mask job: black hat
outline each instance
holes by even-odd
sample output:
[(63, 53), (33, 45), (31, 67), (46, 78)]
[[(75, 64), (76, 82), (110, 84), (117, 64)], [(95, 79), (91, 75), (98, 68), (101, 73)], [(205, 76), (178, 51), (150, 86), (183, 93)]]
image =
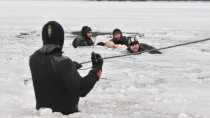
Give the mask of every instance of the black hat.
[(92, 32), (92, 29), (91, 28), (87, 26), (83, 26), (81, 32), (82, 36), (87, 36), (85, 35), (89, 32)]
[(119, 29), (117, 28), (113, 30), (113, 34), (114, 36), (117, 32), (118, 33), (122, 34), (122, 31)]
[(56, 44), (62, 46), (63, 46), (64, 42), (64, 31), (62, 27), (58, 22), (54, 21), (49, 21), (49, 22), (45, 24), (42, 30), (42, 37), (43, 43), (44, 45), (49, 44)]

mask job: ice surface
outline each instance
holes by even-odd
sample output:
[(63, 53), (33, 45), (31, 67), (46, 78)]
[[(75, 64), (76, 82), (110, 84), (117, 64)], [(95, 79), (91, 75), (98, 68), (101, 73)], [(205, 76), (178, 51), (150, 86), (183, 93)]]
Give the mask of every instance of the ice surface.
[[(39, 113), (35, 111), (35, 102), (33, 88), (30, 81), (24, 86), (24, 80), (30, 78), (30, 73), (28, 65), (28, 56), (42, 45), (40, 36), (41, 28), (48, 20), (57, 20), (62, 24), (67, 32), (72, 31), (79, 30), (82, 25), (89, 25), (95, 30), (106, 31), (110, 31), (117, 27), (122, 28), (123, 31), (145, 33), (145, 37), (141, 38), (140, 41), (157, 47), (161, 47), (200, 39), (210, 37), (210, 2), (109, 2), (62, 2), (18, 1), (1, 1), (0, 4), (0, 96), (0, 116), (3, 118), (58, 118), (62, 117), (79, 118), (143, 118), (208, 118), (210, 114), (210, 42), (206, 42), (167, 50), (164, 50), (162, 55), (152, 55), (146, 54), (121, 58), (113, 59), (105, 61), (103, 77), (108, 79), (100, 80), (95, 87), (87, 97), (82, 99), (79, 106), (82, 112), (63, 117), (60, 113), (51, 113), (49, 110)], [(91, 51), (95, 51), (100, 53), (104, 56), (118, 55), (126, 52), (122, 49), (115, 50), (99, 47), (81, 48), (73, 49), (71, 45), (72, 38), (66, 34), (66, 40), (64, 50), (66, 55), (80, 62), (89, 60)], [(106, 40), (107, 36), (100, 36), (95, 40), (100, 41)], [(83, 76), (89, 71), (79, 71)], [(29, 34), (22, 37), (17, 36), (25, 33)], [(88, 68), (91, 65), (83, 65)]]

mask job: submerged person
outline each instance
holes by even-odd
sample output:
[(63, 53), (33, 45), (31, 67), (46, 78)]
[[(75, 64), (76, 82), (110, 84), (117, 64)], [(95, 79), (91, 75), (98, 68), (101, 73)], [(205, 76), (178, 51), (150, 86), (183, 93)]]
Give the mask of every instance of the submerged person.
[(132, 42), (131, 43), (128, 47), (127, 49), (129, 52), (130, 53), (137, 53), (141, 52), (148, 51), (148, 53), (153, 54), (161, 54), (163, 53), (157, 50), (155, 50), (157, 49), (152, 46), (148, 45), (144, 43), (138, 43), (140, 42), (136, 40)]
[(72, 43), (73, 47), (76, 48), (80, 46), (93, 46), (94, 44), (93, 39), (92, 41), (92, 37), (93, 33), (92, 35), (92, 29), (91, 28), (87, 26), (83, 26), (81, 31), (80, 36), (76, 37)]
[(113, 32), (113, 38), (111, 40), (104, 42), (106, 43), (102, 42), (100, 42), (96, 45), (104, 46), (110, 48), (127, 48), (127, 50), (131, 53), (137, 53), (143, 51), (154, 50), (148, 53), (152, 54), (161, 54), (161, 52), (156, 50), (155, 49), (154, 47), (144, 43), (139, 43), (137, 40), (131, 41), (131, 38), (124, 36), (123, 35), (122, 31), (119, 29), (114, 29)]
[(44, 108), (51, 108), (53, 112), (60, 112), (65, 115), (72, 114), (70, 113), (78, 112), (78, 105), (80, 97), (85, 97), (91, 90), (94, 86), (96, 82), (100, 79), (102, 71), (103, 59), (99, 54), (93, 53), (91, 55), (92, 64), (92, 68), (88, 75), (82, 78), (76, 69), (81, 68), (81, 64), (74, 62), (69, 58), (64, 56), (62, 50), (64, 42), (64, 31), (61, 25), (55, 21), (51, 21), (44, 25), (42, 32), (42, 36), (43, 46), (33, 54), (30, 57), (29, 63), (32, 76), (34, 90), (35, 94), (36, 102), (36, 109), (38, 110)]
[(114, 37), (110, 40), (105, 42), (106, 43), (102, 42), (98, 43), (98, 45), (105, 46), (109, 48), (127, 48), (130, 44), (130, 38), (129, 38), (125, 36), (124, 37), (121, 30), (116, 28), (117, 29), (114, 29), (112, 34), (113, 36)]

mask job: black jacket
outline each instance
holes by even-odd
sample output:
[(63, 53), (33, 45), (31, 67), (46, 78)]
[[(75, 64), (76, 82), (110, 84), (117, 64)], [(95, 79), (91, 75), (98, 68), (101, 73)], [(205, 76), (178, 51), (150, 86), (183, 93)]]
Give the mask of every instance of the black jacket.
[(76, 68), (74, 63), (67, 57), (62, 56), (62, 55), (61, 51), (57, 48), (49, 48), (43, 47), (43, 48), (37, 51), (32, 55), (31, 55), (29, 63), (30, 63), (30, 67), (32, 75), (34, 89), (35, 93), (36, 101), (36, 109), (45, 108), (50, 108), (55, 112), (60, 112), (66, 115), (71, 113), (78, 112), (78, 106), (79, 98), (82, 97), (86, 96), (94, 86), (97, 80), (96, 70), (91, 70), (88, 75), (82, 78), (78, 72)]
[(73, 47), (76, 48), (80, 46), (93, 46), (94, 45), (94, 41), (93, 43), (92, 39), (88, 39), (83, 36), (79, 36), (75, 38), (72, 43)]

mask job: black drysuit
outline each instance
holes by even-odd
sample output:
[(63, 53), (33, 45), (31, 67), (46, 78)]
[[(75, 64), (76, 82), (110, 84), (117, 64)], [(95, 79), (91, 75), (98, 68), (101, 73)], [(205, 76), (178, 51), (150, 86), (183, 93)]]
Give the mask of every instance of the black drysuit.
[(79, 36), (75, 38), (72, 43), (73, 47), (76, 48), (82, 46), (93, 46), (94, 45), (94, 41), (93, 43), (92, 39), (88, 38), (85, 38), (84, 36)]
[(94, 86), (98, 79), (97, 77), (96, 70), (91, 70), (87, 76), (83, 77), (81, 77), (76, 68), (76, 65), (67, 57), (62, 56), (62, 52), (57, 48), (53, 48), (49, 49), (45, 48), (43, 48), (33, 53), (35, 54), (31, 55), (29, 63), (30, 63), (30, 67), (32, 75), (34, 89), (35, 93), (36, 101), (36, 109), (45, 108), (50, 108), (55, 112), (60, 112), (66, 115), (71, 113), (78, 112), (78, 106), (79, 98), (82, 97), (86, 96)]

